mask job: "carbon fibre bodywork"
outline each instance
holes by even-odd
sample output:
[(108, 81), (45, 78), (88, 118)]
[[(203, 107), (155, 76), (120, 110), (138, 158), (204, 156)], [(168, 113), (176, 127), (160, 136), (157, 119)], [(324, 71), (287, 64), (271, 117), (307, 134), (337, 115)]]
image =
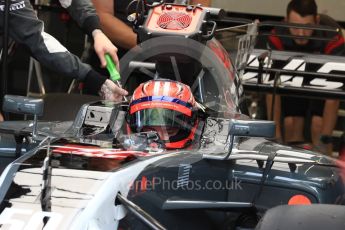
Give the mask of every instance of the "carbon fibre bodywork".
[[(122, 144), (114, 142), (114, 134), (110, 131), (118, 119), (119, 111), (123, 111), (123, 105), (104, 103), (95, 103), (83, 106), (76, 120), (65, 129), (51, 123), (43, 129), (52, 131), (58, 127), (55, 136), (43, 140), (40, 144), (8, 166), (0, 178), (0, 189), (1, 209), (0, 222), (5, 226), (20, 228), (24, 226), (34, 229), (40, 226), (62, 229), (85, 229), (95, 226), (99, 229), (129, 228), (140, 229), (151, 228), (130, 211), (126, 211), (126, 206), (118, 200), (118, 194), (122, 194), (131, 202), (163, 226), (174, 229), (213, 229), (254, 228), (263, 214), (272, 207), (283, 204), (288, 204), (294, 196), (304, 196), (312, 203), (342, 205), (345, 189), (342, 177), (342, 163), (312, 152), (275, 143), (262, 138), (250, 137), (238, 137), (227, 160), (210, 159), (209, 155), (226, 155), (229, 151), (227, 136), (229, 119), (208, 117), (198, 143), (187, 150), (169, 151), (125, 150), (118, 147)], [(90, 111), (108, 111), (106, 123), (90, 123), (87, 118)], [(212, 139), (210, 133), (215, 134)]]

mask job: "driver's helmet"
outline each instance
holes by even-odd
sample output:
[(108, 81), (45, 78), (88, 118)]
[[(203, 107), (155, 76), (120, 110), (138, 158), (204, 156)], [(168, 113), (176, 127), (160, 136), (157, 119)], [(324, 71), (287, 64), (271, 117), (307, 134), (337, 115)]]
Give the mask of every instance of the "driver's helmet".
[(186, 147), (191, 144), (194, 139), (198, 121), (197, 114), (198, 103), (196, 102), (189, 86), (179, 82), (165, 79), (160, 79), (158, 80), (151, 80), (141, 84), (135, 90), (129, 105), (129, 110), (127, 116), (127, 122), (133, 132), (157, 131), (160, 137), (165, 143), (165, 147), (168, 149), (177, 149)]

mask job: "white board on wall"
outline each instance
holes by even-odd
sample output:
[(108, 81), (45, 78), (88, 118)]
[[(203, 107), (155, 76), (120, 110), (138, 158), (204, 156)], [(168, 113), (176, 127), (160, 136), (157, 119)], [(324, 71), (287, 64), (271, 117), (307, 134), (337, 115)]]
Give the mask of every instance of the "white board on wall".
[[(287, 5), (290, 0), (212, 0), (212, 6), (225, 9), (229, 11), (243, 13), (257, 14), (277, 16), (285, 16), (286, 8)], [(345, 21), (345, 0), (316, 0), (318, 5), (319, 13), (323, 13), (327, 14), (335, 19), (339, 21)]]

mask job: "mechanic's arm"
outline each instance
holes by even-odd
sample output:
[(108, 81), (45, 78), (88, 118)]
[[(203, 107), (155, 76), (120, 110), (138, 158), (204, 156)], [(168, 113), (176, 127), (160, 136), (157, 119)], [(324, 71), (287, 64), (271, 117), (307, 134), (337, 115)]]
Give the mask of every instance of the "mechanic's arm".
[(279, 95), (275, 95), (275, 101), (273, 111), (273, 115), (271, 114), (272, 110), (273, 96), (272, 94), (267, 94), (266, 97), (266, 102), (267, 116), (268, 120), (274, 121), (276, 125), (276, 134), (275, 138), (280, 142), (283, 142), (283, 138), (281, 130), (282, 130), (281, 119), (281, 98)]
[(332, 136), (332, 133), (336, 125), (338, 115), (338, 111), (340, 102), (339, 100), (325, 100), (324, 108), (323, 113), (322, 119), (321, 130), (319, 130), (318, 134), (320, 135), (318, 136), (313, 137), (313, 143), (321, 149), (327, 154), (331, 156), (332, 152), (332, 144), (330, 143), (322, 143), (320, 139), (322, 135), (323, 136)]
[[(117, 99), (121, 96), (126, 94), (128, 92), (118, 87), (112, 82), (92, 69), (89, 65), (82, 63), (78, 57), (72, 54), (53, 37), (43, 31), (43, 22), (38, 19), (31, 5), (29, 0), (24, 0), (25, 4), (25, 8), (18, 9), (11, 11), (11, 17), (9, 21), (10, 35), (17, 43), (22, 44), (29, 48), (33, 56), (43, 65), (60, 74), (75, 78), (84, 82), (90, 93), (95, 94), (101, 92), (104, 97), (111, 100)], [(108, 94), (110, 90), (113, 95)]]
[(110, 39), (116, 45), (125, 49), (130, 49), (137, 45), (137, 35), (133, 32), (132, 28), (127, 25), (119, 19), (114, 16), (114, 0), (92, 0), (100, 19), (102, 29), (104, 32)]
[(59, 0), (61, 4), (69, 13), (72, 17), (85, 32), (89, 35), (93, 37), (94, 41), (94, 48), (100, 60), (102, 67), (106, 66), (105, 54), (107, 53), (111, 55), (116, 65), (119, 66), (119, 61), (117, 55), (117, 49), (108, 38), (101, 30), (99, 19), (93, 6), (90, 0), (68, 0), (70, 1), (63, 0)]
[[(329, 136), (331, 136), (334, 129), (335, 128), (338, 116), (338, 113), (340, 102), (339, 100), (329, 99), (325, 100), (324, 109), (323, 111), (321, 132), (320, 135)], [(326, 47), (332, 47), (332, 49), (325, 53), (333, 55), (345, 56), (345, 47), (344, 40), (342, 34), (339, 35), (341, 36), (336, 36), (335, 39), (335, 43), (332, 39)], [(331, 154), (331, 149), (333, 148), (328, 147), (328, 154)], [(319, 142), (321, 137), (317, 137), (317, 141)], [(332, 44), (334, 46), (329, 46)]]
[(323, 122), (322, 126), (321, 135), (325, 135), (329, 136), (333, 134), (332, 133), (335, 127), (337, 121), (338, 113), (339, 106), (340, 102), (339, 100), (326, 100), (325, 103), (323, 113)]

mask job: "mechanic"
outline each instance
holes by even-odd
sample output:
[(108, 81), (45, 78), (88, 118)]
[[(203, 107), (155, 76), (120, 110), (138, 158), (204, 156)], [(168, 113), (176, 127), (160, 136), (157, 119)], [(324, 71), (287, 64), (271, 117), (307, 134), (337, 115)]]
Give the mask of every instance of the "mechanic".
[[(311, 112), (311, 142), (314, 147), (324, 153), (331, 154), (332, 150), (331, 135), (336, 123), (339, 104), (339, 100), (315, 100), (281, 96), (283, 97), (276, 97), (274, 116), (277, 126), (277, 138), (282, 139), (280, 120), (281, 113), (284, 117), (284, 133), (283, 140), (287, 143), (294, 143), (305, 142), (304, 133), (305, 117), (307, 112)], [(323, 32), (303, 29), (291, 28), (277, 28), (272, 31), (272, 35), (268, 37), (267, 44), (271, 49), (321, 54), (344, 55), (344, 39), (341, 33), (336, 34), (328, 32)], [(316, 24), (333, 26), (338, 24), (332, 19), (325, 15), (319, 15), (317, 12), (317, 6), (315, 0), (291, 0), (287, 7), (287, 12), (285, 20), (290, 23), (294, 23), (310, 25), (316, 25)], [(285, 38), (274, 36), (275, 33), (280, 34), (286, 34), (309, 37), (309, 36), (326, 37), (332, 38), (329, 41), (324, 41), (304, 39), (299, 38), (297, 39)], [(272, 95), (267, 96), (267, 106), (269, 118), (271, 109)], [(281, 68), (287, 63), (282, 63), (281, 67), (276, 64), (276, 68)], [(310, 69), (307, 64), (306, 69)]]
[[(84, 82), (89, 94), (101, 94), (106, 100), (121, 100), (122, 96), (127, 95), (127, 91), (119, 87), (113, 82), (95, 71), (89, 65), (82, 63), (78, 57), (72, 54), (53, 37), (44, 32), (44, 23), (38, 19), (34, 10), (29, 0), (12, 0), (10, 6), (9, 34), (17, 43), (22, 44), (29, 48), (33, 57), (47, 67), (63, 75), (73, 77)], [(117, 49), (103, 33), (100, 29), (99, 19), (94, 8), (89, 0), (60, 0), (62, 6), (67, 9), (73, 18), (84, 30), (94, 38), (94, 46), (101, 61), (103, 67), (106, 65), (104, 54), (109, 53), (113, 58), (115, 62), (118, 62), (117, 53)], [(0, 17), (1, 30), (3, 30), (3, 11), (2, 9)], [(0, 5), (4, 10), (4, 1)]]
[(141, 132), (156, 131), (160, 138), (164, 142), (166, 149), (179, 149), (188, 147), (195, 143), (197, 133), (200, 128), (199, 113), (200, 109), (200, 105), (196, 102), (189, 86), (179, 82), (165, 79), (160, 79), (158, 80), (153, 80), (140, 84), (135, 90), (131, 99), (126, 119), (129, 126), (132, 132)]

